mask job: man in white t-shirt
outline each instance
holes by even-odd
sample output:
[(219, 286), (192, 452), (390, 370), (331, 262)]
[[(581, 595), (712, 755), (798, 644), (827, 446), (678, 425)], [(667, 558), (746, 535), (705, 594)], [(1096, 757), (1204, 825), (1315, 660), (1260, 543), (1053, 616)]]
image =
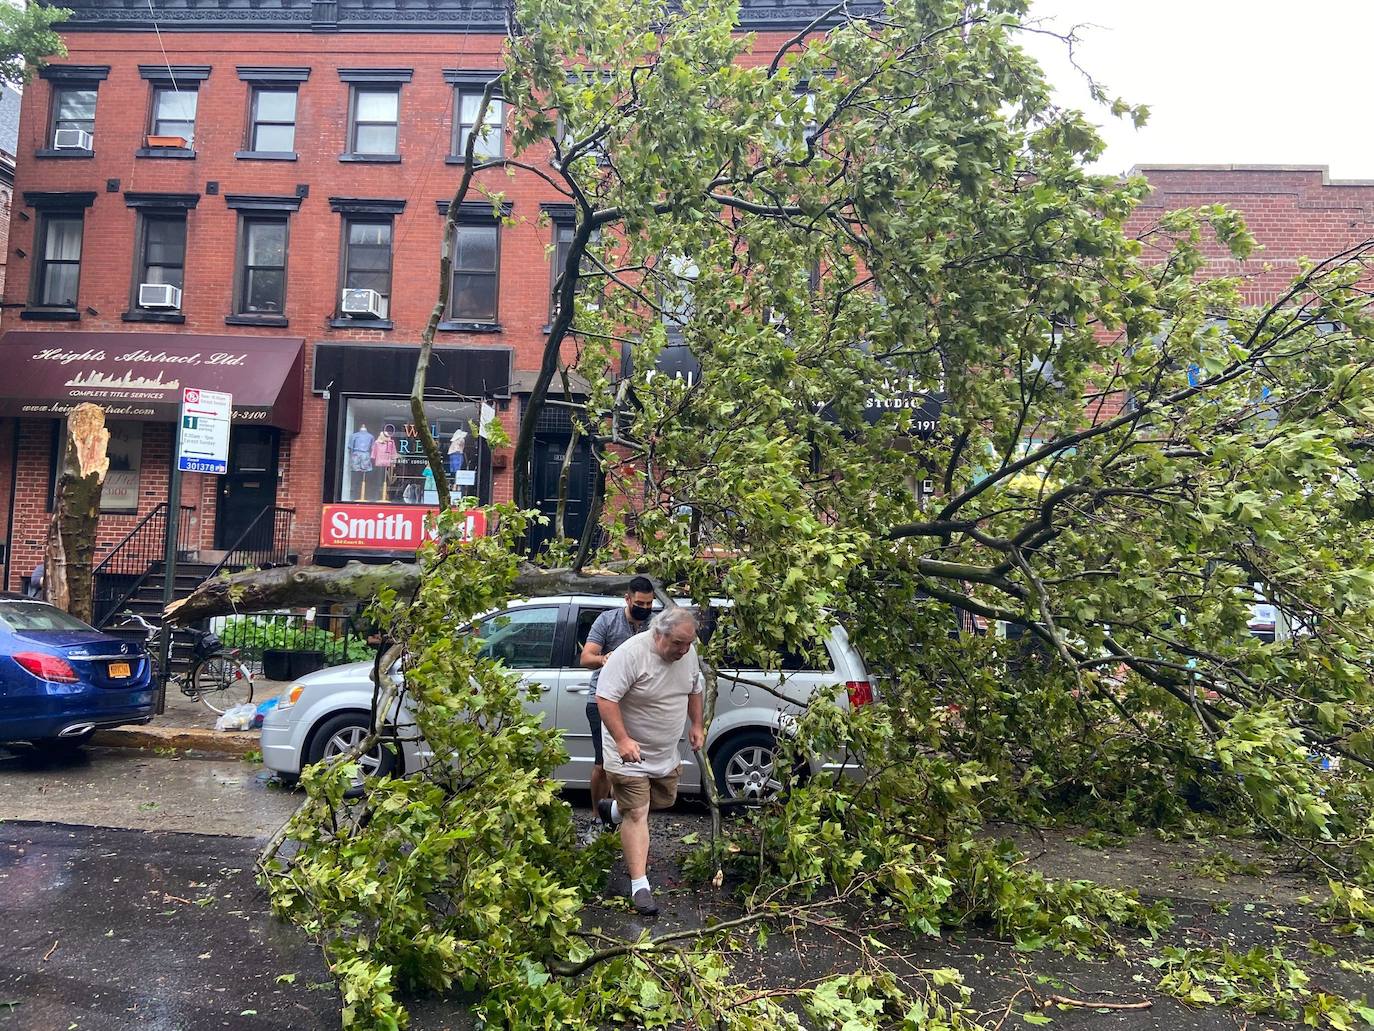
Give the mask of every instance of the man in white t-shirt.
[(635, 636), (614, 651), (603, 668), (597, 686), (597, 703), (601, 716), (605, 767), (613, 800), (602, 800), (601, 806), (611, 811), (600, 815), (620, 824), (622, 848), (631, 880), (631, 897), (636, 911), (647, 916), (658, 912), (647, 876), (649, 833), (647, 818), (650, 810), (668, 808), (675, 801), (680, 769), (679, 741), (688, 723), (691, 748), (700, 749), (704, 742), (703, 699), (694, 644), (697, 628), (694, 612), (678, 607), (661, 612), (651, 620), (649, 632)]

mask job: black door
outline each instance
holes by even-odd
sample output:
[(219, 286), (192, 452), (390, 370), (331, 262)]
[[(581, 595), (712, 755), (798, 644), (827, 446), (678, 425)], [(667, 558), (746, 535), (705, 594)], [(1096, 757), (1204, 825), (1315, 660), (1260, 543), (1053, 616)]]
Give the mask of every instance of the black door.
[[(534, 448), (532, 486), (536, 504), (549, 520), (548, 526), (532, 526), (530, 534), (532, 552), (541, 551), (555, 535), (561, 477), (568, 443), (567, 436), (536, 437)], [(580, 441), (574, 450), (570, 466), (566, 496), (564, 528), (565, 535), (575, 540), (580, 538), (587, 519), (591, 492), (591, 475), (592, 471), (590, 450), (585, 441)]]
[[(271, 550), (274, 520), (271, 512), (258, 518), (265, 510), (275, 508), (277, 494), (278, 430), (268, 427), (233, 426), (231, 433), (227, 475), (220, 476), (216, 523), (215, 547), (221, 550), (234, 548), (238, 551), (265, 553)], [(251, 525), (253, 531), (240, 540)]]

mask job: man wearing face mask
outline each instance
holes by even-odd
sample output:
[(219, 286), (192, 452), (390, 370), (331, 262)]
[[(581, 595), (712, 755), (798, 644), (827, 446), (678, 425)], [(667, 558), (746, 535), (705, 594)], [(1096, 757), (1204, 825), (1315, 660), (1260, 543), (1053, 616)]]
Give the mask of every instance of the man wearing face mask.
[(648, 627), (654, 600), (653, 584), (647, 577), (637, 576), (629, 582), (624, 606), (602, 612), (594, 622), (580, 656), (581, 667), (592, 670), (589, 698), (586, 713), (592, 736), (594, 760), (590, 783), (593, 810), (599, 814), (607, 828), (612, 827), (600, 803), (609, 797), (610, 789), (604, 766), (601, 724), (596, 692), (602, 668), (616, 649)]

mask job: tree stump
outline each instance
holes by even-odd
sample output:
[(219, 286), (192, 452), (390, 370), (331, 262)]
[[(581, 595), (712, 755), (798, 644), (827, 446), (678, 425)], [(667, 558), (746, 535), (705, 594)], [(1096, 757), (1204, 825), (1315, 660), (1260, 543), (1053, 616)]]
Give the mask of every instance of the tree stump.
[(90, 403), (81, 403), (68, 415), (67, 438), (59, 475), (54, 511), (49, 527), (45, 553), (45, 581), (48, 601), (86, 622), (93, 622), (93, 560), (101, 494), (109, 465), (107, 450), (110, 434), (106, 428), (104, 408)]

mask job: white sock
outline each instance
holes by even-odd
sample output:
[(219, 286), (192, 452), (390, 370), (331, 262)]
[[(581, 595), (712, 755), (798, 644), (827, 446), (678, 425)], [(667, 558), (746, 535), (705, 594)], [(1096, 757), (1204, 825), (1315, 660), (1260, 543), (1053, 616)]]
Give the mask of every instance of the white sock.
[(613, 823), (617, 823), (621, 822), (621, 815), (617, 801), (612, 800), (611, 811), (610, 809), (611, 820)]
[(640, 890), (650, 890), (650, 883), (648, 877), (644, 876), (632, 880), (631, 885), (631, 896)]

